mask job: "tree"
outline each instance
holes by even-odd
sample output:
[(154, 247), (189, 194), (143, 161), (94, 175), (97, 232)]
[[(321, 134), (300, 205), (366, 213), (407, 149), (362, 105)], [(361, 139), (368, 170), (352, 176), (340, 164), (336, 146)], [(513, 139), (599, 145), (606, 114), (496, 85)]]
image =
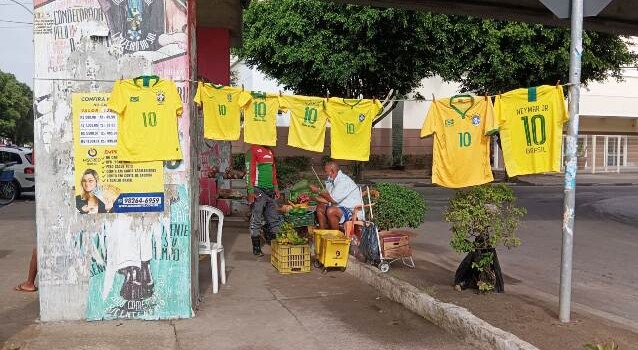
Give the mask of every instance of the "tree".
[[(568, 82), (570, 34), (568, 29), (515, 22), (487, 20), (462, 16), (450, 16), (428, 12), (389, 8), (377, 8), (315, 0), (262, 0), (252, 2), (244, 14), (243, 46), (234, 51), (240, 58), (298, 94), (325, 96), (327, 91), (334, 96), (367, 98), (405, 96), (419, 86), (423, 79), (437, 74), (447, 81), (459, 82), (463, 91), (492, 95), (521, 87)], [(581, 79), (583, 83), (621, 77), (621, 67), (636, 64), (638, 56), (628, 50), (623, 37), (612, 34), (585, 32), (583, 37), (584, 53)], [(397, 104), (390, 104), (373, 123), (381, 121)], [(403, 132), (393, 125), (393, 136)], [(403, 157), (398, 151), (395, 158)]]
[(16, 80), (14, 75), (0, 71), (0, 138), (5, 138), (10, 140), (14, 143), (20, 145), (33, 142), (33, 94), (31, 90), (27, 85)]
[[(386, 96), (392, 89), (399, 95), (408, 94), (418, 87), (422, 79), (436, 74), (449, 81), (458, 81), (465, 91), (494, 94), (521, 87), (568, 81), (570, 36), (568, 29), (515, 22), (487, 20), (461, 16), (450, 16), (420, 11), (341, 4), (316, 0), (264, 0), (252, 2), (244, 14), (243, 46), (234, 52), (241, 58), (296, 93), (323, 96), (329, 91), (333, 96), (354, 97), (361, 95), (367, 98)], [(620, 36), (601, 33), (585, 32), (582, 77), (583, 83), (601, 80), (611, 77), (619, 78), (623, 66), (635, 64), (638, 57), (630, 52)]]

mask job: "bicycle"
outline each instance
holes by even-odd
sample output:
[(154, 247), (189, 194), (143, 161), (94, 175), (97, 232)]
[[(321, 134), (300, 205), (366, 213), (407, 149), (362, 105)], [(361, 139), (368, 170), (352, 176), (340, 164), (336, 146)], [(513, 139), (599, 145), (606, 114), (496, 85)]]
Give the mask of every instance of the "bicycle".
[(8, 163), (6, 164), (0, 164), (0, 206), (4, 206), (10, 204), (16, 199), (18, 191), (17, 185), (14, 181), (14, 170), (4, 170), (8, 168), (14, 164), (12, 163)]

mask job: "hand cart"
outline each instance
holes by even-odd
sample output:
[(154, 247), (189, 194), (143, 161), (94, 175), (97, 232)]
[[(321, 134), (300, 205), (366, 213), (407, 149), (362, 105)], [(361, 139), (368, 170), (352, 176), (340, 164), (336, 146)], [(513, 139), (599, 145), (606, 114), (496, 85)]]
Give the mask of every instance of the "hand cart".
[[(361, 236), (358, 240), (363, 247), (361, 249), (365, 262), (376, 266), (384, 273), (389, 271), (391, 264), (400, 260), (406, 266), (410, 268), (415, 268), (415, 264), (411, 254), (411, 250), (407, 248), (407, 254), (404, 256), (400, 255), (396, 255), (391, 258), (384, 257), (384, 248), (382, 244), (382, 237), (380, 237), (378, 227), (373, 223), (374, 217), (372, 208), (374, 204), (371, 199), (370, 190), (366, 185), (366, 190), (368, 203), (361, 206), (364, 218), (363, 221), (359, 221), (357, 218), (359, 208), (355, 208), (352, 221), (353, 221), (352, 228), (348, 234), (355, 235), (354, 230), (355, 225), (363, 226)], [(369, 221), (367, 218), (366, 206), (369, 210)], [(363, 192), (362, 194), (362, 204), (363, 202)], [(371, 244), (377, 247), (369, 246)]]

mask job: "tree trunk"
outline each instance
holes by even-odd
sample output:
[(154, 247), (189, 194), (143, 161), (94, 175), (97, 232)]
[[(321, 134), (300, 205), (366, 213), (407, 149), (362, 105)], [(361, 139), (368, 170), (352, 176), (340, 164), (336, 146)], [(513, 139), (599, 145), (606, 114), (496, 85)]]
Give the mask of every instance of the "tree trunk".
[(404, 132), (403, 121), (404, 123), (403, 114), (404, 101), (399, 101), (396, 106), (392, 112), (392, 168), (401, 170), (404, 168), (403, 159), (403, 146)]

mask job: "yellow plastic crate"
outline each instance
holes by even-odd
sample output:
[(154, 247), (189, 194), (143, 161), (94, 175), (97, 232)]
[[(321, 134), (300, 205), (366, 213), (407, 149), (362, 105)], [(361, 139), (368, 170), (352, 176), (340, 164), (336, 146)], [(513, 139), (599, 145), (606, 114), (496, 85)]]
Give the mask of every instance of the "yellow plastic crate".
[(313, 229), (312, 233), (314, 245), (314, 251), (316, 260), (317, 258), (318, 260), (321, 255), (321, 245), (322, 247), (321, 240), (322, 236), (330, 234), (335, 235), (339, 235), (342, 233), (338, 230)]
[(331, 268), (336, 268), (334, 267), (345, 269), (347, 265), (349, 253), (350, 239), (341, 233), (337, 234), (327, 234), (322, 236), (321, 241), (321, 249), (319, 258), (319, 262), (323, 265), (324, 269)]
[(302, 245), (281, 245), (275, 239), (271, 243), (271, 263), (277, 270), (281, 274), (289, 274), (310, 272), (310, 248), (308, 244)]

